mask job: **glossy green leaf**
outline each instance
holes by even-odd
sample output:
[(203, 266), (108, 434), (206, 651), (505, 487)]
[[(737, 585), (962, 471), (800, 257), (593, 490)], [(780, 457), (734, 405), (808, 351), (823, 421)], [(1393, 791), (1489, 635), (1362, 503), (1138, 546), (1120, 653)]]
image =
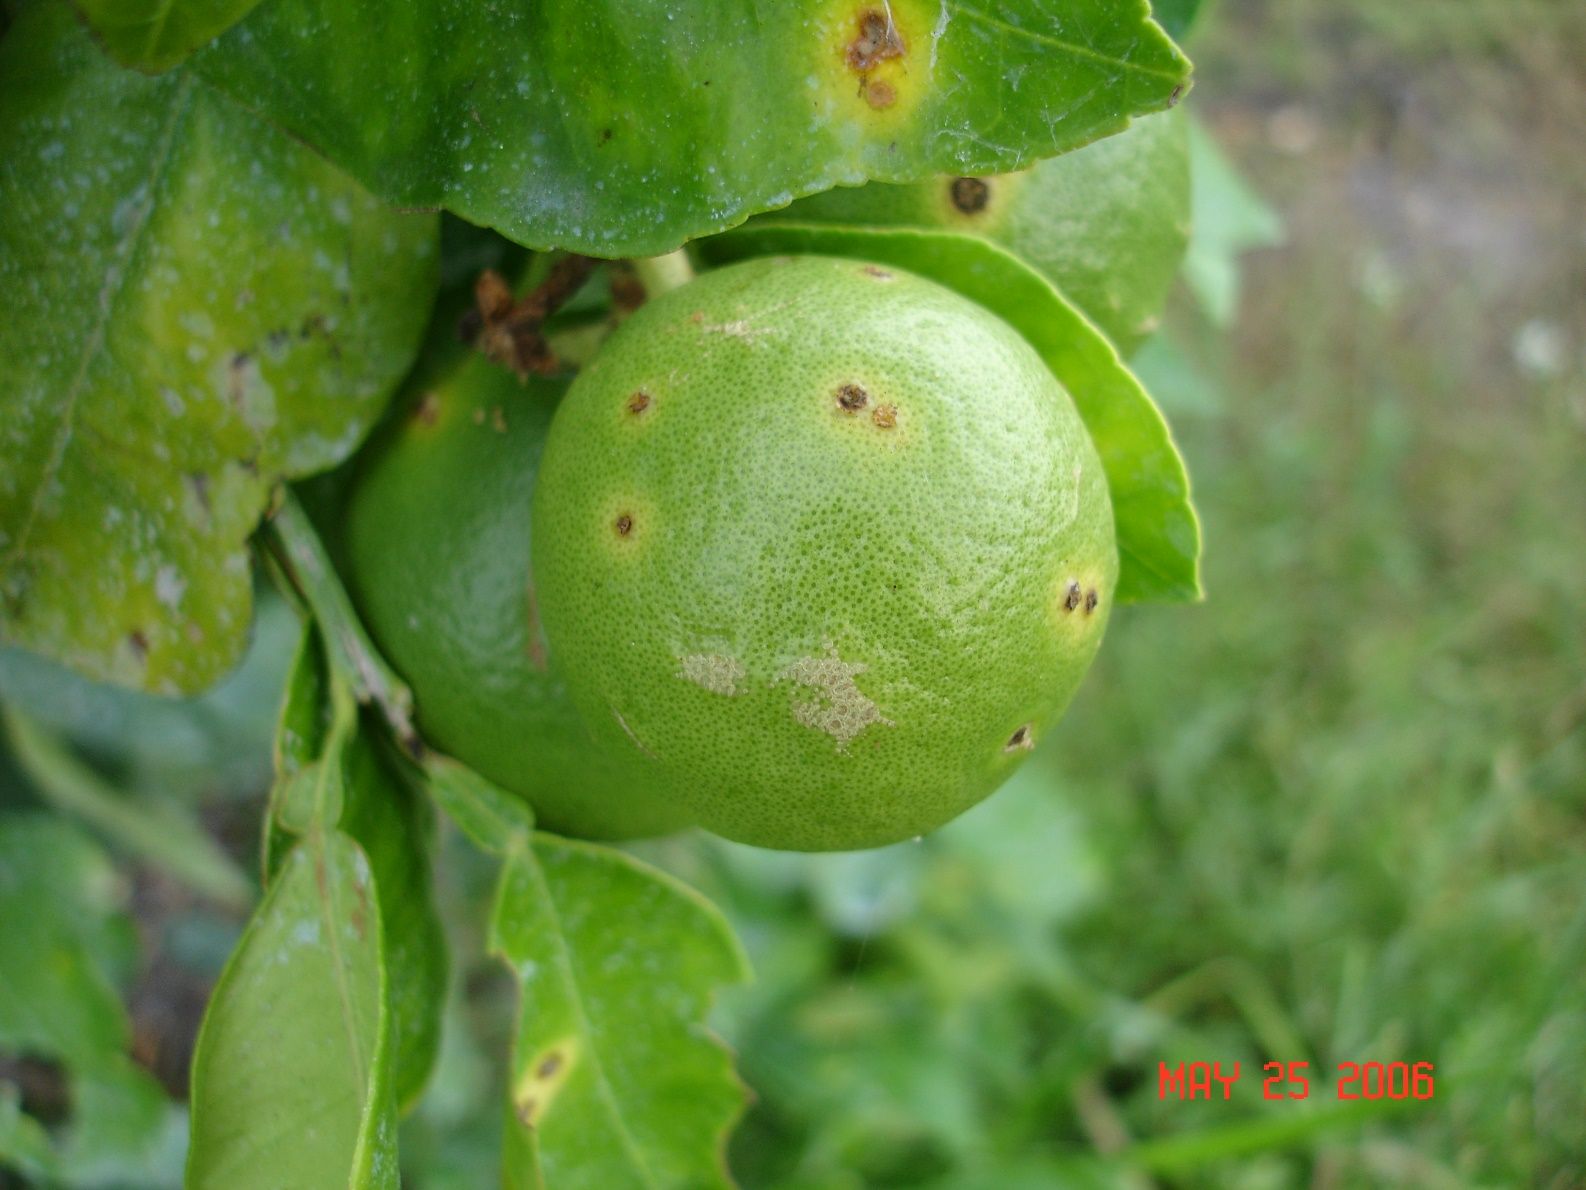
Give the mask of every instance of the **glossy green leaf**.
[(942, 232), (853, 228), (758, 221), (753, 226), (702, 242), (699, 254), (716, 262), (769, 253), (825, 253), (891, 264), (945, 284), (1002, 316), (1031, 343), (1072, 397), (1098, 449), (1109, 483), (1116, 524), (1121, 566), (1116, 598), (1120, 601), (1186, 601), (1201, 598), (1199, 571), (1200, 527), (1190, 497), (1187, 472), (1162, 415), (1103, 335), (1038, 273), (1017, 258), (979, 237)]
[(311, 837), (292, 851), (244, 934), (212, 996), (194, 1057), (188, 1184), (240, 1190), (256, 1187), (347, 1185), (397, 1187), (390, 1020), (385, 1009), (381, 927), (370, 864), (355, 842), (337, 831)]
[(242, 18), (258, 4), (260, 0), (74, 0), (104, 48), (122, 65), (148, 71), (162, 71), (174, 66)]
[(304, 624), (286, 681), (273, 748), (276, 777), (271, 787), (261, 843), (262, 869), (266, 882), (272, 881), (291, 847), (294, 836), (308, 831), (314, 817), (314, 806), (325, 796), (334, 796), (336, 803), (329, 815), (331, 825), (340, 820), (340, 786), (325, 795), (315, 790), (315, 783), (331, 776), (320, 762), (325, 751), (331, 726), (330, 674), (316, 624)]
[(287, 686), (276, 746), (278, 770), (267, 817), (265, 865), (268, 879), (275, 881), (297, 838), (337, 826), (357, 843), (372, 868), (384, 945), (381, 959), (394, 1046), (391, 1058), (396, 1103), (404, 1109), (418, 1098), (435, 1062), (448, 970), (446, 940), (434, 901), (430, 862), (434, 831), (434, 810), (380, 746), (377, 724), (356, 714), (346, 690), (337, 688), (315, 625), (306, 626)]
[(392, 212), (314, 154), (216, 94), (184, 69), (153, 80), (121, 69), (104, 58), (62, 5), (37, 3), (21, 12), (0, 47), (0, 290), (6, 294), (6, 344), (0, 369), (0, 636), (59, 658), (95, 677), (166, 693), (199, 690), (235, 663), (246, 642), (252, 592), (245, 542), (278, 478), (320, 470), (348, 455), (378, 413), (416, 348), (436, 283), (436, 220)]
[(431, 751), (423, 761), (423, 780), (438, 805), (480, 849), (498, 855), (512, 854), (526, 844), (533, 830), (533, 814), (527, 803), (520, 797), (502, 789), (462, 763)]
[(1251, 250), (1280, 245), (1284, 238), (1282, 223), (1275, 211), (1251, 188), (1205, 128), (1193, 121), (1190, 130), (1194, 225), (1184, 271), (1186, 279), (1208, 317), (1219, 327), (1229, 326), (1238, 311), (1241, 278), (1241, 255)]
[(456, 0), (357, 0), (328, 6), (308, 0), (275, 0), (192, 60), (206, 77), (279, 122), (392, 201), (443, 206), (533, 248), (561, 247), (601, 256), (652, 255), (831, 185), (1011, 170), (1121, 129), (1127, 117), (1164, 108), (1187, 86), (1189, 64), (1149, 16), (1146, 0), (1069, 0), (1059, 8), (1034, 0), (1002, 0), (994, 5), (952, 0), (791, 0), (776, 4), (723, 0), (694, 4), (601, 1), (492, 7)]
[(1136, 121), (1126, 130), (1018, 173), (971, 179), (946, 176), (911, 185), (873, 184), (818, 194), (766, 219), (890, 227), (911, 226), (982, 235), (1032, 265), (1129, 356), (1156, 327), (1172, 279), (1177, 273), (1190, 235), (1191, 183), (1185, 112), (1176, 110)]
[(344, 761), (347, 794), (341, 827), (359, 843), (370, 860), (378, 892), (388, 1004), (393, 1036), (393, 1085), (398, 1106), (404, 1110), (419, 1098), (436, 1060), (448, 973), (446, 938), (435, 905), (430, 864), (435, 815), (429, 802), (397, 773), (367, 729), (348, 741)]
[(726, 1186), (725, 1137), (746, 1099), (725, 1047), (706, 1034), (701, 1024), (715, 987), (746, 980), (748, 967), (736, 940), (717, 910), (687, 886), (613, 849), (536, 834), (532, 844), (509, 857), (501, 873), (490, 944), (521, 982), (522, 1002), (510, 1077), (504, 1179), (507, 1186), (575, 1190), (624, 1186)]

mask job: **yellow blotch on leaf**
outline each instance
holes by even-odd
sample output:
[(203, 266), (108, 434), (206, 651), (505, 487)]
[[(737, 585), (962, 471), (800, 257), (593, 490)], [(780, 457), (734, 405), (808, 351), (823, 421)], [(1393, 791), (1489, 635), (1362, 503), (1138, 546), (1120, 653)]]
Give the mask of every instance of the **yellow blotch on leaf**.
[(930, 85), (935, 13), (917, 0), (878, 0), (874, 3), (849, 1), (827, 4), (823, 15), (814, 22), (816, 66), (813, 78), (827, 115), (857, 119), (865, 126), (890, 126), (909, 118)]

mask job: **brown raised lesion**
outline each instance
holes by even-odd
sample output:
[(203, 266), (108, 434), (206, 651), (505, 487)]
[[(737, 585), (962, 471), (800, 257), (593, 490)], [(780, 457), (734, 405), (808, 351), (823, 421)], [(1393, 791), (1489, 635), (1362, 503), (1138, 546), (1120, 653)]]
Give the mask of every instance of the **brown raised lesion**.
[(856, 34), (846, 46), (845, 59), (848, 67), (858, 75), (860, 95), (873, 110), (886, 110), (897, 102), (897, 93), (893, 84), (887, 80), (873, 77), (875, 70), (882, 63), (903, 58), (907, 51), (906, 44), (889, 8), (867, 7), (858, 13)]

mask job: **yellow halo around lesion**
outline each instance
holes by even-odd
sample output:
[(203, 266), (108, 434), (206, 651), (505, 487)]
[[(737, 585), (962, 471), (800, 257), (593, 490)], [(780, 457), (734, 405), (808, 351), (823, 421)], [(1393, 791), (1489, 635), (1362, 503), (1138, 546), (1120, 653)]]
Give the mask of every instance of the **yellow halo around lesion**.
[(891, 128), (911, 118), (930, 89), (936, 16), (934, 9), (917, 0), (844, 0), (827, 4), (809, 26), (813, 35), (810, 46), (815, 62), (808, 80), (819, 114), (832, 121), (858, 122), (862, 128)]

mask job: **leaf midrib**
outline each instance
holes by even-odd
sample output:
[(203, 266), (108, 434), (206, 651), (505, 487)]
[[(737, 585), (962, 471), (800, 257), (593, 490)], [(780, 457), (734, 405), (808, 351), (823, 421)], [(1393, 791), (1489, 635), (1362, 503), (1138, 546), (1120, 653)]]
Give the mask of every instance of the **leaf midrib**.
[(594, 1042), (593, 1030), (575, 971), (571, 953), (555, 902), (531, 841), (526, 841), (522, 853), (553, 926), (553, 935), (558, 965), (562, 970), (579, 1026), (588, 1050), (598, 1093), (612, 1119), (616, 1132), (631, 1162), (648, 1187), (659, 1187), (624, 1119), (617, 1103), (615, 1093)]
[(127, 284), (132, 263), (152, 215), (174, 151), (177, 130), (185, 113), (195, 83), (192, 76), (182, 76), (174, 89), (171, 110), (158, 139), (146, 180), (147, 196), (121, 238), (97, 298), (97, 314), (85, 340), (76, 371), (60, 404), (60, 426), (15, 542), (6, 559), (7, 564), (19, 563), (26, 553), (47, 492), (59, 475), (72, 437), (77, 408), (92, 363), (103, 347), (113, 311)]
[(1124, 70), (1168, 81), (1177, 81), (1183, 78), (1183, 71), (1175, 71), (1147, 66), (1062, 39), (1053, 35), (1012, 25), (962, 2), (951, 4), (952, 8), (971, 19), (998, 29), (1015, 38), (1023, 38), (1056, 48), (1072, 55), (1118, 67)]

